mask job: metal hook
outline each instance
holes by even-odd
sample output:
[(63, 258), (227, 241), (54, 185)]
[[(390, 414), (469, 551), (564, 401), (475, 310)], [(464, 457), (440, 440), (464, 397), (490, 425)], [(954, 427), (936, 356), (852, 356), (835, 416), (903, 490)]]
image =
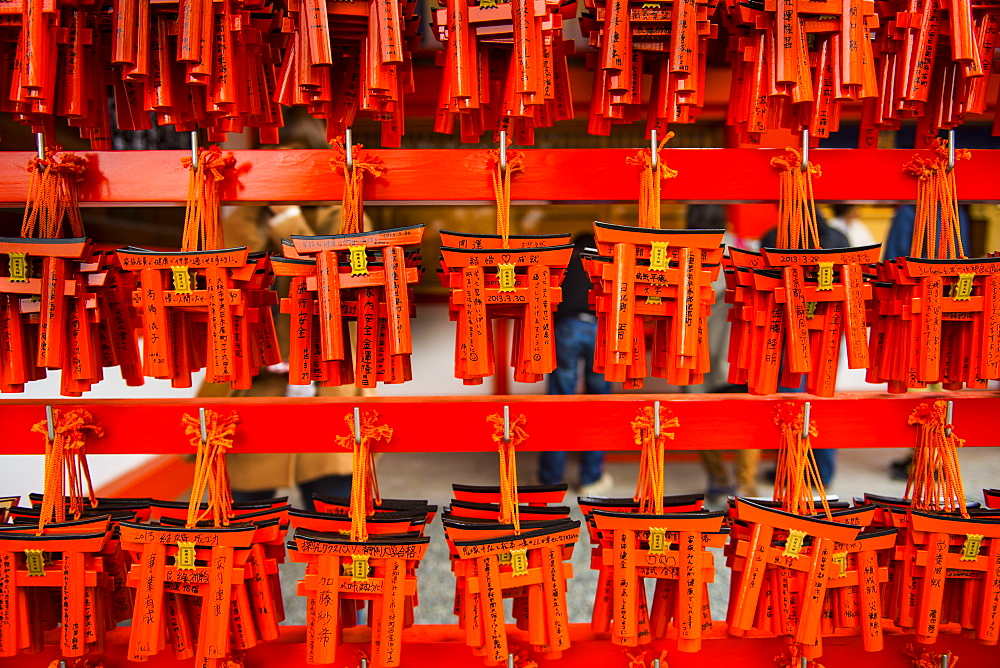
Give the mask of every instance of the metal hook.
[(351, 128), (345, 128), (345, 144), (346, 166), (349, 171), (353, 171), (354, 167), (353, 162), (353, 145), (352, 132)]
[(41, 132), (36, 133), (36, 137), (37, 155), (39, 159), (44, 159), (45, 155), (45, 143), (44, 134)]
[(809, 661), (807, 657), (801, 657), (801, 668), (808, 668), (808, 661)]
[(944, 668), (948, 668), (949, 664), (949, 654), (944, 652), (941, 656), (941, 667)]
[(651, 169), (655, 172), (658, 166), (658, 141), (657, 143), (658, 135), (656, 128), (650, 130), (651, 142)]
[(199, 407), (199, 418), (200, 432), (201, 440), (202, 444), (207, 444), (208, 440), (207, 426), (206, 419), (206, 409), (203, 407)]
[(53, 409), (51, 405), (47, 405), (46, 408), (47, 434), (49, 442), (52, 443), (55, 439), (55, 430)]
[(810, 433), (811, 405), (810, 401), (804, 403), (803, 426), (801, 437), (803, 439), (808, 438)]
[(515, 655), (511, 653), (512, 654), (508, 654), (507, 661), (507, 668), (515, 668)]
[(656, 400), (654, 403), (654, 438), (659, 439), (661, 431), (660, 414), (660, 401)]
[(199, 140), (197, 129), (190, 132), (191, 140), (191, 152), (192, 166), (195, 170), (198, 168)]
[(363, 657), (362, 657), (360, 661), (360, 667), (363, 668), (368, 668), (368, 659)]
[(948, 160), (946, 168), (946, 173), (950, 173), (954, 169), (956, 156), (955, 149), (955, 129), (949, 129), (948, 134)]
[(511, 440), (511, 434), (509, 412), (509, 406), (504, 405), (503, 410), (504, 442), (508, 444)]
[(354, 430), (355, 444), (360, 445), (362, 441), (360, 418), (360, 407), (354, 407)]
[(805, 172), (808, 170), (809, 158), (809, 129), (804, 127), (802, 130), (802, 158), (801, 171)]
[(653, 662), (652, 668), (660, 668), (661, 664), (661, 660), (658, 658), (654, 658), (652, 664)]
[(953, 432), (952, 426), (953, 420), (953, 408), (954, 406), (953, 401), (949, 400), (946, 405), (946, 424), (944, 432), (946, 437), (951, 437)]
[(506, 171), (507, 167), (507, 134), (506, 130), (499, 130), (499, 166), (501, 171)]

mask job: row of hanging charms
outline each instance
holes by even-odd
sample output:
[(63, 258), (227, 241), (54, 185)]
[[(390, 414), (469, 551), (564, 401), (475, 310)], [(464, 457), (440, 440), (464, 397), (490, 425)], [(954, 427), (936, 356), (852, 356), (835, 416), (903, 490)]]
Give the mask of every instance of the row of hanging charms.
[[(660, 228), (660, 180), (677, 176), (659, 160), (659, 151), (672, 136), (671, 132), (657, 145), (654, 132), (653, 148), (642, 150), (628, 163), (640, 167), (639, 227), (594, 222), (597, 249), (583, 255), (584, 267), (593, 285), (589, 298), (598, 320), (598, 336), (595, 351), (594, 370), (614, 382), (622, 382), (630, 389), (642, 388), (645, 376), (653, 375), (675, 385), (700, 384), (709, 368), (707, 320), (715, 300), (712, 284), (720, 272), (722, 230), (673, 230)], [(654, 330), (651, 347), (647, 348), (645, 330), (648, 323)], [(647, 352), (653, 367), (647, 368)]]
[[(707, 548), (723, 546), (727, 531), (722, 528), (725, 512), (708, 512), (703, 509), (701, 495), (664, 496), (663, 462), (665, 441), (676, 436), (672, 430), (680, 425), (678, 420), (656, 402), (655, 407), (642, 409), (632, 425), (636, 445), (641, 447), (641, 461), (636, 492), (633, 498), (579, 498), (579, 504), (586, 520), (592, 546), (591, 567), (598, 571), (598, 583), (591, 624), (593, 631), (610, 634), (612, 642), (631, 648), (669, 637), (676, 637), (678, 652), (697, 652), (701, 647), (701, 639), (712, 627), (708, 588), (715, 575), (714, 556)], [(646, 578), (654, 579), (655, 587), (651, 602), (647, 597)]]
[(506, 631), (503, 598), (512, 598), (512, 614), (518, 629), (526, 631), (529, 645), (548, 659), (557, 660), (569, 646), (569, 612), (566, 602), (567, 581), (572, 575), (571, 557), (578, 536), (580, 523), (569, 518), (569, 507), (559, 505), (567, 489), (566, 484), (554, 485), (517, 486), (516, 448), (528, 438), (523, 414), (511, 420), (506, 405), (502, 415), (490, 415), (487, 419), (494, 426), (493, 440), (498, 446), (500, 462), (500, 485), (495, 487), (453, 485), (455, 497), (442, 518), (456, 580), (455, 609), (467, 645), (489, 665), (508, 665), (516, 651)]
[(191, 372), (205, 368), (207, 382), (230, 383), (233, 388), (248, 389), (261, 366), (273, 365), (281, 361), (271, 307), (277, 303), (276, 293), (269, 289), (274, 279), (267, 253), (249, 253), (246, 247), (224, 249), (220, 216), (220, 182), (236, 162), (215, 147), (198, 150), (196, 161), (186, 157), (182, 162), (189, 170), (189, 190), (181, 251), (162, 252), (130, 247), (117, 250), (117, 259), (122, 268), (136, 275), (136, 289), (132, 295), (133, 306), (140, 312), (143, 336), (143, 373), (147, 376), (170, 380), (173, 387), (191, 387)]
[[(153, 115), (159, 125), (173, 125), (179, 132), (204, 128), (210, 141), (225, 141), (227, 133), (256, 128), (262, 143), (279, 143), (278, 129), (284, 125), (281, 105), (304, 106), (313, 116), (327, 120), (328, 138), (338, 137), (360, 112), (382, 122), (382, 145), (398, 146), (403, 130), (403, 94), (412, 90), (411, 54), (420, 43), (416, 3), (391, 0), (345, 3), (317, 0), (285, 6), (269, 2), (190, 0), (162, 3), (140, 0), (69, 7), (31, 0), (4, 22), (4, 44), (15, 44), (20, 57), (4, 59), (0, 69), (1, 108), (36, 131), (53, 130), (55, 116), (65, 117), (97, 151), (111, 149), (111, 121), (106, 85), (114, 88), (115, 127), (122, 130), (150, 130)], [(113, 30), (103, 29), (107, 19), (108, 9)]]
[[(53, 131), (55, 116), (65, 117), (97, 150), (111, 148), (111, 121), (106, 86), (114, 88), (115, 128), (147, 131), (155, 120), (184, 132), (204, 127), (210, 141), (223, 141), (227, 133), (256, 128), (263, 143), (277, 143), (283, 105), (300, 106), (327, 123), (327, 138), (337, 137), (362, 113), (382, 122), (382, 146), (398, 146), (403, 132), (403, 94), (413, 90), (412, 53), (420, 43), (416, 3), (390, 0), (345, 3), (317, 0), (288, 6), (262, 2), (179, 0), (175, 3), (119, 2), (110, 7), (112, 30), (103, 29), (107, 5), (63, 6), (32, 0), (9, 14), (1, 33), (20, 55), (0, 63), (0, 108), (37, 131)], [(728, 120), (750, 142), (772, 128), (808, 129), (817, 138), (837, 130), (842, 101), (863, 101), (861, 146), (876, 147), (878, 131), (897, 129), (903, 119), (918, 117), (921, 138), (985, 112), (1000, 11), (986, 3), (955, 2), (943, 7), (933, 0), (906, 3), (854, 0), (832, 7), (794, 0), (724, 3), (717, 8), (692, 0), (677, 0), (648, 7), (639, 2), (589, 3), (580, 27), (596, 50), (588, 58), (595, 71), (589, 132), (607, 135), (612, 124), (639, 120), (646, 104), (647, 130), (692, 121), (703, 104), (708, 46), (722, 24), (730, 35), (727, 50), (733, 71)], [(573, 117), (567, 60), (574, 42), (563, 37), (563, 20), (575, 17), (576, 4), (445, 0), (432, 14), (437, 36), (444, 44), (436, 130), (450, 134), (458, 118), (463, 141), (477, 141), (483, 132), (508, 127), (522, 144), (533, 144), (533, 129)], [(642, 78), (652, 77), (647, 100), (642, 101)]]
[[(876, 510), (875, 525), (894, 528), (899, 534), (888, 570), (889, 582), (883, 593), (885, 615), (905, 632), (914, 633), (919, 644), (934, 644), (947, 624), (959, 625), (962, 632), (988, 645), (995, 645), (1000, 639), (1000, 511), (994, 497), (992, 507), (981, 508), (979, 503), (966, 501), (957, 451), (965, 442), (954, 434), (951, 402), (939, 400), (918, 405), (908, 420), (919, 430), (905, 494), (902, 499), (868, 494), (862, 500)], [(986, 495), (988, 506), (992, 497), (988, 489)]]
[(880, 265), (870, 317), (872, 361), (866, 380), (875, 383), (887, 382), (890, 392), (897, 393), (941, 382), (945, 389), (986, 388), (988, 380), (1000, 379), (1000, 257), (966, 258), (960, 226), (954, 167), (955, 159), (968, 158), (968, 151), (955, 151), (939, 139), (930, 158), (916, 156), (904, 169), (919, 180), (913, 239), (909, 256), (889, 259)]
[(377, 411), (362, 413), (356, 408), (354, 414), (344, 417), (350, 435), (335, 437), (339, 446), (352, 451), (352, 485), (350, 499), (318, 499), (319, 513), (294, 512), (292, 519), (294, 528), (293, 541), (288, 544), (291, 561), (306, 564), (305, 578), (299, 583), (306, 598), (307, 621), (306, 651), (309, 664), (331, 664), (337, 661), (338, 648), (344, 641), (344, 630), (357, 626), (357, 612), (365, 603), (369, 604), (368, 624), (371, 628), (370, 663), (376, 668), (401, 666), (403, 629), (412, 625), (417, 593), (417, 567), (425, 554), (430, 540), (423, 532), (437, 508), (420, 501), (396, 501), (380, 498), (370, 446), (373, 441), (389, 442), (393, 428), (379, 423)]
[(0, 275), (0, 392), (23, 392), (25, 383), (46, 377), (46, 369), (61, 370), (60, 392), (67, 396), (80, 396), (103, 378), (103, 367), (118, 366), (127, 385), (142, 385), (134, 317), (130, 303), (131, 277), (116, 265), (113, 254), (99, 249), (85, 236), (77, 196), (77, 185), (86, 167), (86, 159), (53, 146), (43, 149), (44, 139), (39, 135), (40, 156), (29, 161), (29, 184), (20, 238), (0, 238), (0, 253), (6, 255), (6, 275)]
[[(363, 186), (366, 173), (377, 179), (385, 170), (380, 158), (360, 153), (361, 144), (349, 148), (337, 140), (330, 166), (344, 177), (340, 234), (329, 236), (295, 236), (282, 246), (285, 257), (271, 260), (274, 274), (291, 277), (290, 295), (281, 302), (281, 312), (291, 315), (290, 384), (309, 384), (316, 381), (327, 387), (354, 383), (358, 387), (375, 387), (376, 382), (401, 383), (412, 379), (410, 360), (412, 345), (410, 318), (416, 314), (412, 287), (419, 282), (422, 269), (419, 249), (425, 227), (421, 225), (370, 232), (363, 230)], [(356, 338), (353, 362), (350, 345), (350, 322), (356, 323)]]
[(574, 41), (563, 37), (562, 21), (576, 16), (577, 2), (514, 0), (503, 2), (492, 0), (439, 0), (438, 7), (432, 10), (433, 30), (444, 48), (436, 54), (436, 64), (443, 67), (434, 126), (436, 132), (452, 134), (457, 121), (463, 142), (479, 142), (484, 132), (509, 131), (519, 145), (534, 145), (534, 128), (552, 126), (555, 121), (571, 120), (574, 115), (567, 56), (574, 53)]
[(755, 502), (740, 498), (730, 500), (731, 535), (726, 548), (727, 564), (733, 571), (733, 585), (727, 618), (730, 634), (741, 636), (759, 632), (787, 637), (793, 644), (793, 655), (814, 659), (822, 654), (822, 637), (845, 633), (861, 635), (865, 651), (882, 650), (882, 589), (888, 579), (887, 562), (896, 541), (895, 530), (868, 530), (876, 514), (871, 506), (849, 508), (847, 503), (828, 502), (813, 456), (811, 440), (818, 432), (809, 415), (809, 404), (787, 403), (778, 406), (775, 421), (782, 433), (773, 503)]
[(506, 132), (501, 132), (501, 150), (490, 152), (497, 209), (497, 235), (486, 235), (441, 231), (441, 270), (439, 277), (443, 286), (450, 291), (449, 318), (457, 323), (456, 335), (455, 376), (468, 385), (481, 384), (484, 378), (507, 371), (497, 368), (493, 320), (506, 319), (514, 321), (510, 362), (514, 370), (514, 380), (520, 382), (537, 382), (556, 368), (553, 314), (562, 300), (561, 283), (573, 251), (568, 235), (510, 235), (510, 186), (512, 174), (522, 170), (521, 154), (507, 150)]
[(764, 248), (758, 253), (731, 247), (726, 262), (726, 302), (733, 305), (729, 317), (731, 328), (729, 355), (731, 384), (747, 384), (751, 394), (772, 394), (780, 387), (799, 388), (804, 382), (806, 391), (823, 397), (834, 394), (842, 338), (846, 341), (850, 368), (866, 368), (869, 364), (866, 315), (866, 305), (872, 298), (871, 276), (864, 271), (878, 261), (880, 245), (851, 248), (821, 249), (812, 189), (812, 176), (820, 170), (794, 149), (788, 149), (787, 157), (772, 158), (772, 164), (780, 173), (781, 188), (776, 248)]
[[(693, 123), (704, 107), (706, 60), (709, 40), (717, 37), (718, 25), (709, 21), (715, 7), (705, 0), (676, 0), (660, 3), (586, 0), (586, 12), (581, 17), (581, 32), (589, 38), (589, 45), (596, 50), (587, 54), (587, 67), (594, 72), (588, 132), (595, 135), (610, 135), (613, 124), (628, 124), (642, 119), (644, 107), (647, 134), (654, 129), (665, 132), (669, 123)], [(643, 99), (644, 75), (652, 76), (647, 98)]]

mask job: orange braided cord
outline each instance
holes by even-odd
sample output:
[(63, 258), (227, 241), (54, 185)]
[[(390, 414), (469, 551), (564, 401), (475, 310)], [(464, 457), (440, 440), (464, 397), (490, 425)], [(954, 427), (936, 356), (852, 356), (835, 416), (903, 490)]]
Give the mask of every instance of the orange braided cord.
[[(774, 659), (775, 664), (780, 668), (802, 668), (802, 655), (800, 645), (793, 643), (789, 645), (789, 653), (776, 656)], [(809, 668), (825, 668), (814, 659), (808, 659), (805, 665)]]
[(235, 165), (235, 158), (230, 154), (223, 154), (218, 145), (200, 149), (198, 157), (197, 168), (193, 168), (191, 157), (182, 158), (182, 165), (189, 170), (189, 185), (181, 251), (216, 250), (224, 248), (224, 242), (221, 222), (219, 189), (226, 172)]
[(516, 535), (520, 533), (517, 481), (516, 458), (516, 448), (528, 438), (525, 428), (527, 418), (522, 414), (510, 420), (509, 429), (509, 441), (504, 440), (504, 420), (502, 414), (493, 414), (486, 417), (494, 426), (494, 432), (492, 438), (498, 446), (500, 465), (500, 490), (501, 496), (499, 522), (503, 524), (513, 524)]
[[(523, 171), (523, 156), (519, 151), (506, 150), (507, 165), (505, 169), (500, 166), (500, 149), (495, 149), (488, 152), (488, 156), (493, 163), (492, 180), (497, 209), (496, 233), (502, 236), (504, 248), (509, 248), (510, 224), (510, 212), (511, 200), (510, 191), (512, 174)], [(512, 142), (508, 137), (507, 142), (508, 147)]]
[(819, 239), (815, 204), (813, 194), (812, 177), (821, 175), (821, 169), (810, 162), (803, 171), (801, 152), (788, 146), (786, 155), (772, 158), (771, 165), (780, 171), (779, 220), (777, 227), (776, 246), (780, 248), (819, 248)]
[(652, 166), (652, 149), (641, 149), (632, 157), (626, 158), (626, 164), (638, 166), (641, 168), (640, 179), (640, 194), (638, 210), (638, 219), (639, 227), (657, 229), (661, 227), (661, 180), (671, 178), (675, 178), (678, 172), (665, 166), (663, 161), (659, 154), (669, 140), (674, 136), (674, 132), (668, 132), (657, 146), (657, 163), (655, 171)]
[(71, 236), (78, 237), (85, 236), (78, 201), (78, 185), (86, 168), (87, 159), (69, 152), (62, 152), (60, 146), (51, 146), (45, 149), (45, 159), (33, 158), (26, 165), (30, 175), (21, 232), (21, 237), (60, 238), (65, 236), (62, 227), (64, 216), (69, 220)]
[(67, 505), (74, 519), (79, 519), (84, 509), (84, 481), (87, 488), (86, 496), (94, 508), (97, 504), (86, 459), (86, 431), (102, 438), (104, 429), (96, 424), (91, 413), (82, 409), (63, 410), (52, 409), (54, 441), (48, 439), (48, 421), (43, 420), (33, 425), (30, 431), (40, 433), (45, 437), (45, 466), (42, 503), (37, 534), (43, 534), (45, 524), (51, 521), (62, 522), (66, 520)]
[[(904, 165), (903, 171), (919, 179), (913, 237), (910, 255), (914, 257), (924, 257), (932, 259), (965, 259), (961, 235), (954, 169), (947, 172), (948, 158), (948, 142), (938, 137), (932, 149), (935, 154), (930, 158), (917, 155)], [(955, 151), (955, 161), (971, 158), (971, 153), (967, 148)]]
[(351, 529), (351, 540), (357, 542), (368, 541), (367, 518), (374, 511), (374, 505), (381, 503), (370, 445), (371, 441), (390, 442), (394, 430), (390, 426), (377, 424), (378, 411), (360, 412), (360, 443), (355, 440), (356, 431), (353, 412), (344, 417), (349, 429), (349, 436), (335, 436), (336, 444), (342, 448), (352, 450), (352, 481), (350, 505)]
[(964, 488), (960, 472), (957, 449), (963, 446), (965, 441), (954, 434), (947, 435), (946, 430), (953, 425), (946, 424), (946, 401), (940, 400), (919, 405), (909, 417), (908, 424), (918, 425), (918, 434), (904, 498), (911, 498), (913, 509), (959, 512), (965, 517), (969, 517), (966, 507)]
[(811, 446), (811, 437), (818, 435), (815, 422), (811, 420), (808, 437), (802, 438), (804, 409), (799, 402), (786, 402), (778, 405), (775, 416), (775, 422), (780, 431), (780, 443), (777, 464), (773, 500), (781, 503), (784, 511), (798, 515), (812, 515), (814, 508), (814, 492), (820, 499), (827, 517), (832, 519), (823, 484), (820, 477)]
[(679, 427), (679, 420), (666, 408), (660, 406), (660, 437), (656, 438), (655, 433), (654, 408), (648, 406), (639, 409), (637, 418), (631, 423), (635, 444), (641, 448), (640, 468), (634, 500), (640, 504), (638, 512), (662, 514), (664, 510), (663, 502), (664, 488), (664, 453), (666, 439), (675, 439), (675, 434), (664, 430)]
[[(192, 446), (197, 449), (194, 481), (190, 495), (186, 527), (193, 530), (201, 520), (211, 517), (214, 527), (227, 526), (233, 516), (231, 492), (226, 464), (225, 453), (231, 448), (239, 418), (235, 410), (225, 417), (213, 411), (205, 410), (207, 440), (202, 442), (200, 419), (184, 413), (182, 424)], [(206, 489), (209, 495), (206, 510), (201, 510), (200, 505)]]
[(337, 139), (333, 145), (334, 157), (330, 159), (331, 169), (344, 177), (344, 187), (342, 199), (342, 208), (339, 234), (351, 234), (363, 232), (363, 178), (366, 173), (377, 179), (382, 176), (386, 170), (384, 163), (379, 157), (369, 154), (362, 154), (363, 144), (355, 144), (352, 148), (352, 170), (347, 167), (346, 148), (341, 140)]
[(907, 644), (901, 652), (905, 656), (911, 659), (914, 668), (939, 668), (942, 664), (942, 658), (947, 655), (949, 658), (948, 667), (952, 668), (956, 665), (959, 659), (950, 651), (942, 653), (936, 653), (925, 650), (920, 650), (911, 644)]

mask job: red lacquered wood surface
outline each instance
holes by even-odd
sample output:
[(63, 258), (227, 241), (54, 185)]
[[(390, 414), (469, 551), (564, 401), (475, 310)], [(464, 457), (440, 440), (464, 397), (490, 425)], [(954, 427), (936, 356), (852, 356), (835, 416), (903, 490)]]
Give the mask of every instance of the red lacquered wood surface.
[[(637, 152), (633, 149), (521, 149), (525, 170), (512, 178), (513, 201), (636, 201), (639, 193), (638, 168), (624, 162)], [(481, 149), (432, 150), (372, 149), (386, 164), (386, 174), (378, 179), (365, 178), (365, 202), (494, 202), (488, 152)], [(665, 182), (662, 197), (667, 200), (774, 202), (779, 194), (778, 172), (770, 166), (770, 159), (784, 151), (772, 149), (666, 149), (660, 154), (665, 164), (678, 171), (678, 176)], [(330, 171), (331, 150), (236, 150), (236, 166), (223, 183), (222, 198), (229, 202), (298, 202), (340, 200), (343, 186), (342, 178)], [(187, 151), (82, 152), (89, 164), (79, 189), (82, 204), (177, 204), (186, 200), (187, 172), (180, 164)], [(810, 153), (811, 160), (822, 168), (822, 177), (815, 180), (815, 199), (838, 201), (914, 201), (917, 181), (901, 171), (903, 166), (917, 151), (906, 149), (859, 151), (851, 149), (817, 149)], [(972, 150), (972, 160), (957, 165), (958, 195), (962, 201), (996, 200), (996, 184), (1000, 178), (1000, 151)], [(0, 152), (0, 204), (20, 204), (27, 191), (27, 160), (34, 155), (24, 152)]]
[[(420, 397), (353, 398), (158, 400), (135, 402), (127, 400), (52, 400), (50, 405), (85, 408), (106, 429), (104, 438), (87, 440), (90, 453), (185, 453), (191, 451), (180, 425), (184, 412), (196, 416), (200, 405), (219, 412), (237, 411), (241, 419), (233, 449), (238, 452), (329, 452), (334, 446), (334, 435), (348, 433), (344, 419), (358, 405), (363, 411), (378, 410), (380, 420), (393, 428), (392, 441), (371, 446), (375, 452), (496, 452), (487, 415), (502, 414), (503, 405), (509, 405), (512, 418), (524, 413), (528, 437), (519, 451), (603, 449), (608, 451), (636, 449), (630, 424), (640, 408), (660, 399), (678, 418), (681, 425), (668, 447), (674, 450), (774, 448), (778, 435), (773, 415), (778, 402), (811, 400), (811, 416), (819, 431), (814, 447), (832, 448), (913, 447), (917, 431), (906, 422), (916, 405), (935, 399), (954, 399), (955, 432), (970, 446), (996, 446), (1000, 392), (956, 392), (903, 394), (847, 393), (826, 400), (802, 394), (755, 396), (734, 394), (672, 395)], [(43, 440), (29, 428), (45, 416), (44, 403), (15, 399), (0, 401), (0, 423), (3, 427), (0, 454), (41, 454)]]

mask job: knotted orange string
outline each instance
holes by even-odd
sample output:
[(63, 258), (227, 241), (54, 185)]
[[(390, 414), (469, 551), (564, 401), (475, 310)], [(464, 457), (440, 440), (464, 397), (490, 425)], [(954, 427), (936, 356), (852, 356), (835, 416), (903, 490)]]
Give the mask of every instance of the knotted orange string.
[(912, 660), (914, 668), (939, 668), (942, 664), (942, 658), (947, 655), (949, 658), (948, 667), (952, 668), (956, 665), (959, 659), (950, 651), (942, 653), (936, 653), (925, 650), (920, 650), (911, 644), (907, 644), (900, 653)]
[(824, 486), (820, 477), (811, 445), (811, 437), (818, 435), (814, 420), (810, 422), (808, 436), (803, 438), (804, 408), (797, 402), (785, 402), (778, 406), (775, 417), (775, 422), (780, 431), (780, 444), (776, 470), (773, 500), (781, 503), (784, 511), (798, 515), (810, 515), (814, 513), (814, 492), (819, 497), (828, 519), (832, 518)]
[[(796, 644), (790, 644), (788, 656), (783, 654), (776, 656), (774, 660), (776, 665), (780, 668), (802, 668), (802, 658), (800, 646)], [(805, 665), (809, 668), (825, 668), (814, 659), (808, 659)]]
[[(193, 447), (197, 447), (194, 481), (190, 497), (186, 525), (187, 529), (193, 529), (202, 521), (210, 516), (215, 527), (228, 526), (233, 516), (231, 492), (225, 454), (231, 448), (239, 417), (235, 411), (225, 418), (213, 411), (205, 410), (206, 440), (202, 441), (200, 420), (188, 414), (183, 415), (182, 424)], [(207, 507), (201, 511), (201, 502), (207, 487), (209, 493)]]
[(333, 145), (334, 157), (329, 160), (333, 171), (343, 176), (344, 182), (340, 228), (340, 234), (351, 234), (363, 232), (363, 178), (366, 173), (377, 179), (382, 176), (386, 170), (384, 163), (379, 157), (361, 152), (363, 144), (353, 144), (352, 149), (352, 168), (348, 168), (347, 162), (346, 149), (342, 141), (338, 138)]
[(64, 238), (63, 223), (64, 216), (68, 219), (72, 237), (83, 237), (84, 233), (78, 200), (78, 185), (86, 168), (87, 159), (69, 152), (62, 152), (60, 146), (51, 146), (45, 149), (45, 158), (33, 158), (28, 162), (27, 169), (30, 173), (29, 184), (21, 231), (21, 237), (52, 238)]
[[(496, 203), (497, 213), (496, 233), (502, 236), (503, 248), (509, 248), (511, 194), (510, 196), (511, 180), (511, 175), (524, 170), (522, 153), (507, 149), (506, 154), (506, 169), (501, 166), (499, 149), (489, 150), (489, 156), (493, 163), (492, 180)], [(511, 140), (507, 138), (507, 145), (511, 145)]]
[(632, 157), (626, 158), (626, 164), (638, 166), (641, 168), (640, 177), (640, 194), (638, 210), (638, 217), (639, 227), (657, 229), (661, 227), (661, 183), (663, 179), (675, 178), (678, 172), (665, 166), (660, 154), (666, 143), (674, 136), (674, 132), (668, 132), (657, 147), (657, 154), (656, 169), (652, 165), (652, 149), (641, 149)]
[(520, 534), (519, 512), (517, 484), (516, 455), (517, 446), (524, 442), (528, 437), (525, 428), (527, 418), (522, 414), (511, 420), (509, 426), (509, 440), (505, 440), (504, 419), (502, 414), (487, 415), (487, 420), (493, 424), (495, 429), (492, 439), (498, 444), (500, 467), (500, 490), (501, 496), (499, 520), (500, 524), (513, 524), (515, 534)]
[(198, 155), (197, 168), (193, 168), (191, 157), (182, 158), (182, 165), (189, 170), (189, 184), (181, 251), (216, 250), (223, 248), (224, 242), (221, 223), (219, 190), (221, 181), (225, 178), (224, 172), (235, 166), (235, 158), (230, 154), (224, 154), (218, 146), (201, 148)]
[(103, 437), (104, 429), (96, 424), (91, 413), (82, 409), (62, 410), (52, 409), (54, 441), (48, 438), (48, 420), (43, 420), (31, 426), (31, 431), (43, 434), (45, 438), (45, 465), (42, 502), (37, 534), (42, 536), (46, 522), (65, 522), (67, 517), (67, 506), (73, 519), (80, 519), (84, 509), (84, 481), (87, 488), (86, 497), (90, 502), (91, 507), (96, 507), (97, 501), (93, 489), (86, 457), (86, 431), (90, 432), (97, 437)]
[[(948, 171), (948, 141), (938, 137), (932, 149), (934, 155), (930, 158), (917, 155), (904, 165), (903, 171), (919, 179), (913, 237), (910, 255), (914, 257), (923, 257), (933, 259), (965, 259), (962, 241), (954, 170)], [(971, 158), (971, 152), (967, 149), (955, 151), (955, 161)]]
[(813, 195), (812, 177), (821, 175), (821, 169), (812, 163), (808, 163), (805, 170), (802, 169), (802, 156), (798, 150), (788, 147), (786, 156), (779, 156), (772, 158), (771, 165), (780, 171), (779, 220), (777, 227), (776, 244), (777, 248), (799, 249), (820, 247), (815, 203)]
[(668, 651), (664, 649), (660, 652), (659, 656), (650, 657), (647, 661), (648, 652), (644, 650), (638, 651), (623, 650), (629, 662), (627, 668), (650, 668), (655, 665), (654, 662), (658, 658), (660, 662), (660, 668), (668, 668), (666, 660)]
[(679, 420), (667, 409), (660, 406), (660, 434), (658, 439), (655, 434), (655, 419), (653, 406), (640, 408), (637, 417), (631, 424), (634, 434), (634, 443), (641, 448), (640, 470), (634, 500), (640, 504), (638, 512), (662, 514), (664, 510), (663, 500), (664, 492), (664, 455), (666, 439), (675, 439), (675, 434), (664, 430), (679, 427)]
[[(946, 424), (947, 402), (941, 400), (919, 405), (908, 418), (909, 425), (918, 425), (918, 435), (904, 497), (912, 499), (912, 507), (916, 509), (953, 512), (958, 510), (964, 518), (970, 517), (966, 508), (964, 489), (960, 471), (957, 450), (965, 441), (954, 434), (952, 425)], [(952, 428), (952, 435), (947, 435), (947, 428)]]
[(390, 442), (394, 430), (390, 426), (377, 424), (378, 411), (360, 412), (360, 441), (356, 440), (356, 432), (354, 414), (349, 414), (344, 418), (349, 428), (349, 436), (334, 436), (338, 446), (352, 451), (352, 481), (350, 505), (351, 529), (351, 540), (355, 542), (364, 542), (368, 540), (367, 517), (373, 513), (374, 506), (381, 503), (373, 457), (370, 448), (371, 441)]

